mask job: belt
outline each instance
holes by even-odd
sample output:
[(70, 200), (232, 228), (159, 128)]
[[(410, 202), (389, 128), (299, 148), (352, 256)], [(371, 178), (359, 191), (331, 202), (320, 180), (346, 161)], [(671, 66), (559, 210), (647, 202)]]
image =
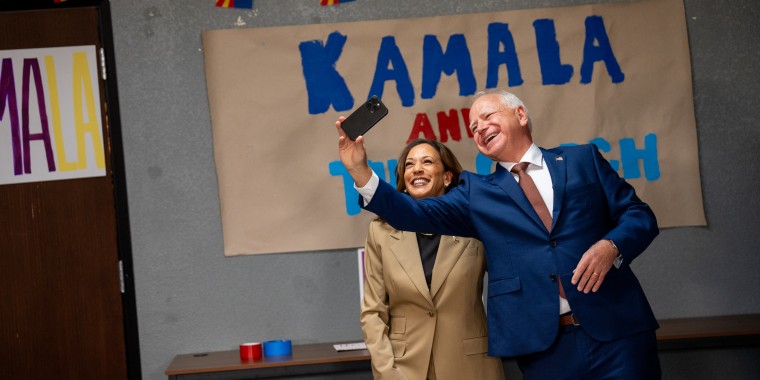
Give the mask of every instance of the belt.
[(559, 316), (559, 325), (562, 326), (578, 326), (581, 324), (580, 323), (573, 313), (567, 313)]

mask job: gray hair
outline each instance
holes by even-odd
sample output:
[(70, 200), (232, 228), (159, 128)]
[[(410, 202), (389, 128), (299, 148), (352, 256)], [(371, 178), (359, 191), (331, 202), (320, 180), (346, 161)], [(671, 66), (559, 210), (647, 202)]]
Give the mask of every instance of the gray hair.
[(484, 95), (493, 94), (499, 95), (501, 100), (502, 104), (510, 108), (514, 109), (520, 106), (524, 108), (527, 116), (528, 116), (528, 128), (532, 133), (532, 119), (528, 110), (523, 101), (514, 94), (502, 89), (492, 89), (488, 90), (480, 91), (474, 95), (476, 99)]

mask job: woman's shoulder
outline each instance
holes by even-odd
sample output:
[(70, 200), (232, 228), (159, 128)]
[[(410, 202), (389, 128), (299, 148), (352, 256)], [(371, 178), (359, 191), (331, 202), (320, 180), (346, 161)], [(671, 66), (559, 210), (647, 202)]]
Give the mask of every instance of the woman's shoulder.
[(369, 227), (370, 234), (377, 235), (375, 236), (381, 235), (385, 235), (393, 233), (398, 231), (385, 221), (379, 218), (375, 218), (370, 222)]
[(370, 229), (385, 228), (389, 228), (390, 226), (387, 222), (382, 219), (378, 217), (376, 217), (370, 222), (369, 227)]

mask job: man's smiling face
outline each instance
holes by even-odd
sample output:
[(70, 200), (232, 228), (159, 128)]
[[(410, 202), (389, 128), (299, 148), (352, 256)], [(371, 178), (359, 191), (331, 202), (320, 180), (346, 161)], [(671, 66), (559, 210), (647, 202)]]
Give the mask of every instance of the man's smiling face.
[(470, 110), (470, 129), (473, 134), (473, 139), (479, 151), (486, 156), (496, 161), (504, 161), (517, 162), (532, 143), (532, 139), (528, 127), (528, 119), (527, 112), (524, 107), (518, 106), (513, 109), (505, 105), (498, 94), (486, 94), (475, 100)]

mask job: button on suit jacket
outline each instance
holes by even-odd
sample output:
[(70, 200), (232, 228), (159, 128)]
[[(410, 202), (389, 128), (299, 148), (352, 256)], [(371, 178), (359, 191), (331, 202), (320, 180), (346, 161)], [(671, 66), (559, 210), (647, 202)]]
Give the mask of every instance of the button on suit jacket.
[[(443, 196), (418, 200), (400, 194), (382, 180), (367, 208), (400, 230), (421, 231), (478, 238), (484, 243), (489, 271), (488, 300), (489, 354), (496, 356), (514, 356), (543, 351), (551, 345), (558, 331), (558, 281), (562, 281), (570, 305), (586, 333), (599, 341), (608, 341), (658, 328), (657, 322), (640, 285), (629, 265), (651, 242), (659, 232), (655, 217), (648, 205), (640, 200), (631, 186), (619, 176), (593, 145), (541, 149), (552, 179), (554, 199), (552, 230), (547, 231), (512, 175), (500, 165), (490, 176), (463, 172), (459, 186)], [(598, 292), (583, 294), (570, 284), (573, 270), (586, 250), (601, 239), (613, 239), (624, 259), (624, 263), (619, 270), (611, 268)]]

